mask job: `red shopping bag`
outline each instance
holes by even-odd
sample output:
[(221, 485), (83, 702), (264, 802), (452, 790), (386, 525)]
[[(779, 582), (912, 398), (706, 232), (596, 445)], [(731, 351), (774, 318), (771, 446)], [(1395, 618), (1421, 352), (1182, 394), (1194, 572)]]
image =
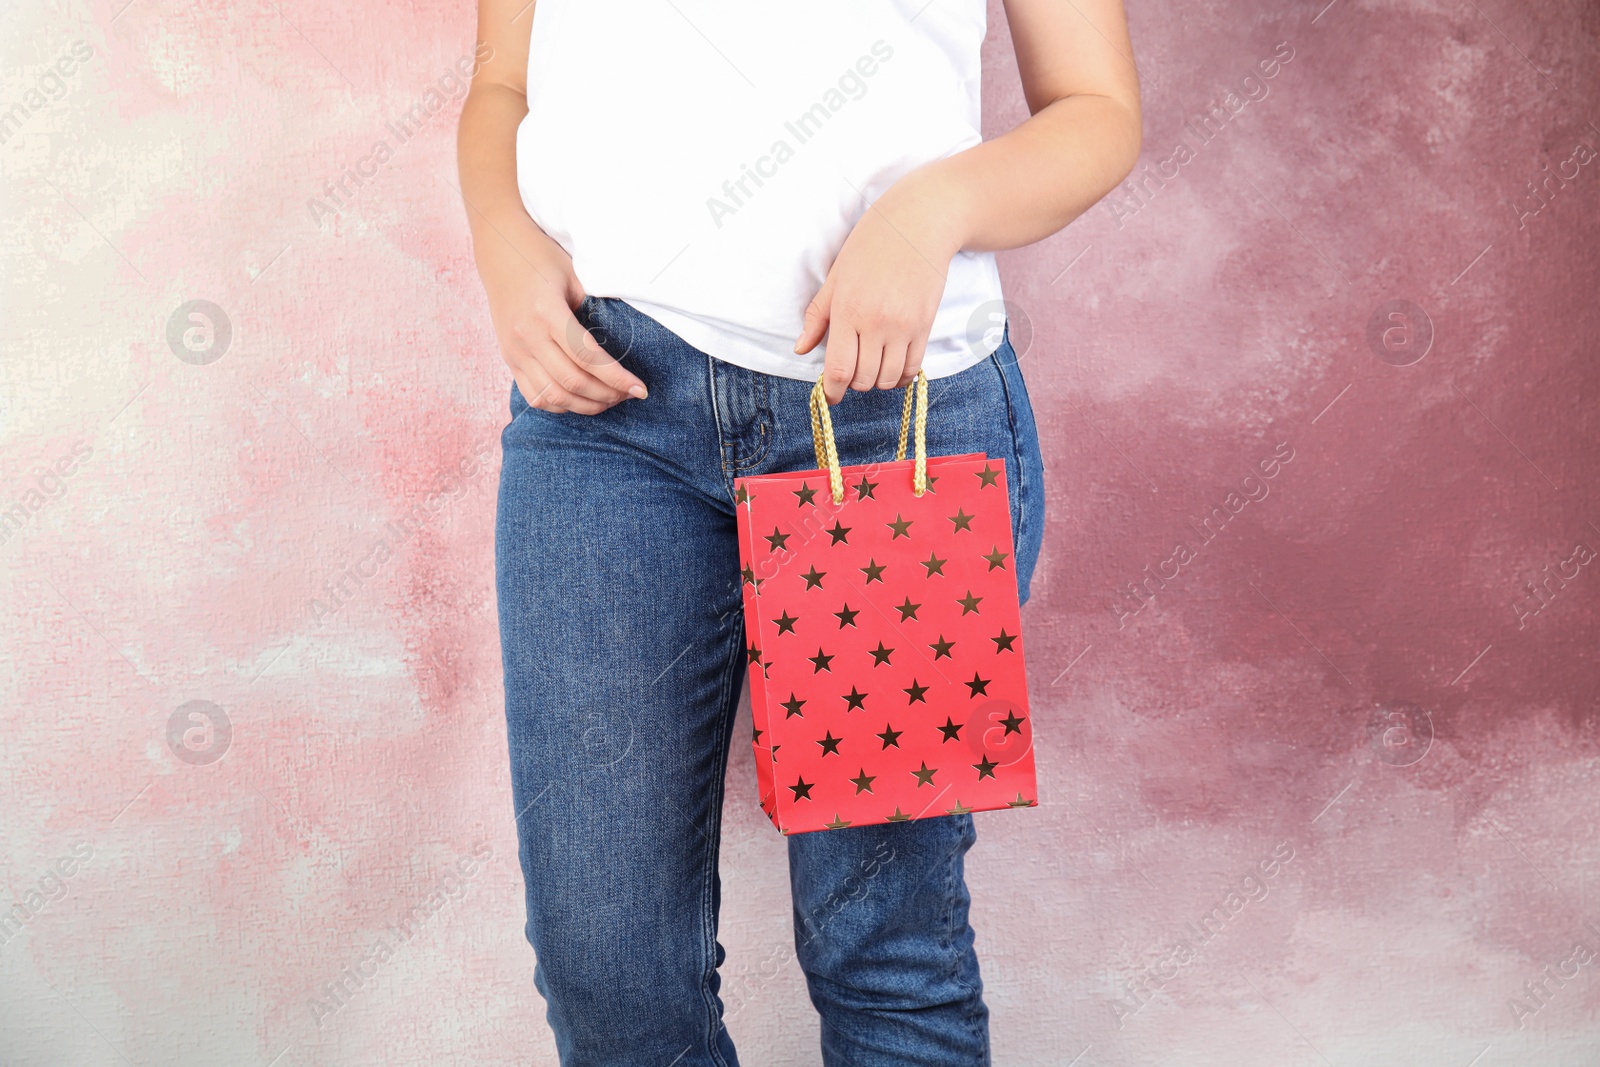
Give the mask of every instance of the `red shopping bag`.
[[(735, 481), (746, 642), (761, 807), (784, 834), (1037, 804), (1037, 795), (1005, 462), (979, 454), (926, 457), (927, 379), (921, 373), (907, 390), (896, 460), (840, 468), (820, 379), (810, 398), (818, 470), (739, 478)], [(916, 405), (914, 459), (904, 459), (914, 400)]]

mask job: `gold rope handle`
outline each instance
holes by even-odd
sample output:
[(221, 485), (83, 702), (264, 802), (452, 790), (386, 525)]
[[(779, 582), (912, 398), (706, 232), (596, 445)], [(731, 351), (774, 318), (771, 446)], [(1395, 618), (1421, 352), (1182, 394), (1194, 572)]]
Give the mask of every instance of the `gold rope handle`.
[[(928, 404), (928, 384), (925, 372), (919, 369), (916, 378), (906, 386), (895, 460), (905, 459), (908, 429), (914, 425), (914, 448), (913, 493), (919, 498), (926, 490), (926, 423)], [(843, 503), (843, 483), (829, 409), (824, 390), (823, 377), (819, 376), (809, 399), (815, 453), (819, 469), (826, 469), (829, 474), (831, 497), (835, 504)], [(912, 415), (914, 397), (916, 409), (914, 421)]]
[(835, 505), (843, 502), (843, 486), (829, 409), (823, 389), (823, 380), (820, 375), (809, 399), (815, 453), (819, 469), (826, 469), (829, 473), (831, 497)]

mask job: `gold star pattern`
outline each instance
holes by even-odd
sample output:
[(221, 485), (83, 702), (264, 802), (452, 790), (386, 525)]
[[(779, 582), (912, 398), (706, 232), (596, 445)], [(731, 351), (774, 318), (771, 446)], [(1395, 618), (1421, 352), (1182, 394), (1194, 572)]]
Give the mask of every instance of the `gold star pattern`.
[(947, 722), (942, 726), (936, 728), (944, 734), (943, 742), (947, 742), (951, 740), (959, 740), (959, 733), (966, 723), (960, 724), (955, 724), (952, 718), (947, 715)]
[(846, 703), (846, 711), (859, 710), (864, 710), (864, 702), (868, 694), (859, 692), (853, 684), (851, 692), (841, 697)]
[(879, 483), (871, 483), (864, 474), (861, 481), (854, 487), (858, 494), (858, 500), (870, 499), (873, 498), (873, 492)]
[(786, 609), (781, 616), (772, 621), (778, 626), (778, 636), (787, 633), (794, 633), (794, 625), (798, 621), (798, 617), (790, 616)]
[(909, 528), (912, 524), (914, 520), (904, 520), (900, 513), (897, 512), (896, 521), (884, 524), (893, 531), (891, 535), (891, 541), (900, 537), (905, 537), (909, 538)]
[(969, 589), (965, 598), (957, 598), (957, 603), (961, 604), (963, 609), (962, 614), (973, 613), (979, 612), (978, 605), (985, 598), (974, 596)]
[(1007, 718), (1000, 720), (1000, 724), (1005, 727), (1004, 735), (1008, 735), (1012, 733), (1021, 733), (1021, 724), (1026, 721), (1026, 717), (1018, 717), (1013, 709), (1008, 715)]
[(825, 733), (824, 738), (816, 741), (822, 748), (822, 757), (831, 754), (838, 755), (838, 746), (842, 740), (833, 736), (830, 730)]
[(971, 765), (979, 772), (978, 776), (980, 780), (985, 777), (995, 777), (994, 770), (999, 764), (988, 760), (985, 753), (981, 762), (977, 764)]
[(898, 742), (898, 738), (902, 735), (903, 731), (894, 730), (891, 725), (886, 723), (886, 727), (884, 731), (874, 735), (882, 739), (884, 751), (890, 747), (899, 747)]
[(753, 728), (752, 743), (758, 743), (761, 736), (764, 731), (758, 728)]
[(883, 582), (881, 575), (888, 565), (876, 565), (875, 558), (871, 558), (867, 567), (859, 568), (866, 576), (866, 583), (869, 584), (874, 581)]
[(825, 654), (819, 645), (819, 650), (816, 656), (807, 659), (814, 664), (814, 674), (826, 670), (831, 673), (831, 661), (834, 656)]
[(848, 544), (847, 537), (852, 528), (845, 528), (837, 519), (832, 529), (825, 530), (832, 538), (832, 544), (835, 545), (842, 543)]
[(933, 777), (937, 772), (937, 768), (932, 769), (928, 768), (924, 759), (919, 770), (910, 772), (918, 779), (918, 788), (924, 785), (933, 785)]
[(979, 695), (987, 695), (987, 686), (993, 680), (982, 679), (975, 670), (974, 677), (971, 681), (961, 683), (968, 686), (971, 691), (970, 697), (975, 698)]
[(908, 704), (918, 702), (922, 702), (926, 703), (925, 694), (931, 687), (921, 685), (920, 686), (914, 677), (911, 686), (902, 690), (908, 695)]
[(938, 641), (928, 646), (935, 651), (934, 657), (935, 661), (940, 658), (953, 658), (951, 650), (956, 642), (944, 640), (941, 632)]
[(869, 776), (862, 767), (857, 776), (847, 780), (856, 786), (856, 794), (858, 795), (863, 791), (871, 793), (873, 791), (871, 787), (873, 782), (877, 776), (873, 775)]
[(989, 638), (997, 644), (997, 653), (1003, 651), (1014, 651), (1013, 644), (1019, 635), (1008, 635), (1004, 627), (1002, 627), (999, 636)]
[(736, 504), (748, 504), (754, 497), (742, 483), (736, 489), (734, 496)]
[(877, 649), (868, 651), (874, 660), (874, 667), (890, 663), (890, 656), (895, 649), (885, 647), (880, 639)]
[(791, 690), (791, 696), (788, 701), (781, 702), (780, 705), (787, 711), (786, 718), (795, 717), (803, 717), (802, 708), (807, 701), (803, 699), (798, 699), (795, 693)]
[(886, 817), (886, 821), (892, 823), (909, 821), (913, 818), (909, 814), (902, 813), (898, 805), (897, 806), (894, 813)]
[(843, 629), (845, 625), (856, 626), (855, 618), (859, 613), (859, 609), (853, 610), (848, 607), (845, 603), (840, 611), (833, 613), (840, 620), (838, 628)]
[(774, 531), (771, 535), (763, 535), (764, 539), (768, 540), (773, 552), (783, 550), (790, 535), (783, 533), (775, 526)]
[(756, 577), (752, 567), (746, 565), (741, 570), (741, 576), (744, 583), (753, 585), (759, 592), (759, 586), (766, 579), (761, 579)]
[(982, 472), (974, 472), (981, 482), (980, 489), (986, 487), (997, 487), (997, 480), (1002, 471), (992, 469), (987, 462)]
[(948, 519), (955, 524), (953, 532), (967, 531), (970, 532), (970, 523), (976, 516), (965, 513), (963, 509), (958, 507), (958, 513)]
[(798, 506), (812, 505), (814, 496), (817, 490), (802, 482), (801, 489), (791, 491), (799, 498)]
[(955, 806), (947, 810), (945, 814), (953, 815), (966, 814), (970, 813), (973, 809), (963, 806), (958, 797)]
[(758, 666), (762, 663), (760, 649), (753, 643), (746, 649), (747, 659), (747, 665), (753, 665)]
[(804, 781), (803, 776), (799, 776), (796, 783), (797, 784), (787, 787), (794, 791), (796, 801), (803, 799), (810, 799), (809, 794), (815, 783), (808, 783)]
[(1000, 552), (996, 545), (990, 554), (987, 554), (981, 557), (990, 563), (989, 571), (999, 568), (1005, 569), (1005, 560), (1009, 554)]
[(920, 562), (927, 570), (926, 577), (931, 577), (936, 574), (943, 576), (942, 567), (948, 560), (939, 558), (934, 554), (930, 554), (929, 560)]
[(842, 820), (837, 812), (833, 820), (824, 824), (825, 828), (832, 830), (844, 828), (851, 825), (851, 821)]
[(1037, 802), (1031, 799), (1025, 799), (1019, 790), (1016, 799), (1008, 802), (1007, 807), (1028, 807), (1035, 806)]
[(800, 575), (806, 582), (806, 589), (818, 588), (822, 588), (822, 579), (827, 572), (819, 572), (813, 565), (807, 573)]
[(895, 609), (901, 613), (901, 622), (917, 619), (916, 612), (922, 605), (919, 603), (915, 604), (911, 602), (908, 595), (902, 605), (896, 607)]

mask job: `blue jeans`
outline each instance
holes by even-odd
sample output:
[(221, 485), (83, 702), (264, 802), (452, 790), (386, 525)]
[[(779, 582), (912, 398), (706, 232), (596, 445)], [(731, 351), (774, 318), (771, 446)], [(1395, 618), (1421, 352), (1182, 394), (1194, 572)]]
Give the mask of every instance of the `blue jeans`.
[[(531, 409), (513, 385), (498, 505), (496, 563), (512, 783), (536, 981), (565, 1067), (731, 1067), (737, 1063), (718, 997), (718, 848), (725, 768), (745, 667), (732, 478), (815, 467), (807, 400), (812, 383), (763, 374), (713, 360), (621, 300), (587, 298), (578, 319), (646, 384), (650, 394), (593, 416)], [(822, 1059), (829, 1066), (988, 1064), (988, 1033), (962, 863), (976, 836), (970, 814), (796, 835), (788, 839), (797, 957), (821, 1020)], [(964, 372), (929, 382), (928, 454), (983, 452), (1007, 462), (1020, 596), (1025, 597), (1043, 536), (1042, 462), (1026, 390), (1009, 342)], [(902, 399), (901, 391), (848, 392), (832, 414), (840, 456), (845, 464), (893, 458)], [(755, 792), (735, 801), (756, 808)]]

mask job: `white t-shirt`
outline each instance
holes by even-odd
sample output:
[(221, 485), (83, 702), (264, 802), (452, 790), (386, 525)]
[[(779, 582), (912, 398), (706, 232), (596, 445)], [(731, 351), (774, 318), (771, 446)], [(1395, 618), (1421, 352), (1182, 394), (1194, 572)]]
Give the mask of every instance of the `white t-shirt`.
[[(516, 137), (518, 182), (523, 202), (536, 222), (572, 256), (578, 279), (589, 295), (621, 298), (715, 359), (784, 377), (815, 380), (823, 368), (824, 344), (799, 357), (792, 352), (805, 312), (853, 225), (891, 184), (916, 167), (981, 142), (979, 95), (985, 0), (537, 0), (532, 23), (527, 86), (529, 109)], [(986, 358), (1000, 343), (1004, 321), (999, 277), (993, 254), (961, 252), (945, 268), (946, 286), (922, 365), (931, 379), (953, 374)]]

